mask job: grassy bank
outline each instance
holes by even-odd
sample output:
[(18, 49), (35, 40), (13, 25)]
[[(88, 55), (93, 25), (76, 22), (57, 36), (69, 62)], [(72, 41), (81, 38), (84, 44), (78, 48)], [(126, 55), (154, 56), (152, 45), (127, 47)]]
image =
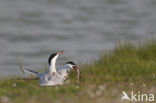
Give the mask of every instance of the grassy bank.
[(30, 78), (26, 79), (13, 77), (0, 80), (0, 103), (55, 103), (53, 102), (60, 103), (121, 103), (120, 99), (123, 90), (129, 93), (133, 90), (136, 94), (139, 90), (142, 93), (152, 93), (156, 95), (156, 41), (150, 41), (147, 43), (145, 43), (137, 47), (129, 43), (125, 45), (118, 44), (114, 50), (102, 54), (101, 58), (97, 61), (93, 61), (89, 64), (84, 64), (80, 66), (81, 72), (80, 84), (78, 85), (76, 84), (76, 80), (74, 72), (71, 73), (70, 78), (67, 82), (67, 84), (62, 86), (48, 87), (39, 87), (37, 84), (38, 80)]

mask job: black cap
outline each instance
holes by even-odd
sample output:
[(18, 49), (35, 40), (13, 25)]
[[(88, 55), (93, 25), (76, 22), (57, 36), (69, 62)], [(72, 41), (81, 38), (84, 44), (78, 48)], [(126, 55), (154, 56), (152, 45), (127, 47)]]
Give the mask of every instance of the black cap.
[(70, 61), (69, 61), (65, 64), (69, 64), (77, 66), (76, 65), (74, 62)]
[(54, 54), (51, 54), (48, 60), (49, 66), (51, 64), (51, 60), (58, 54), (56, 53), (52, 53)]

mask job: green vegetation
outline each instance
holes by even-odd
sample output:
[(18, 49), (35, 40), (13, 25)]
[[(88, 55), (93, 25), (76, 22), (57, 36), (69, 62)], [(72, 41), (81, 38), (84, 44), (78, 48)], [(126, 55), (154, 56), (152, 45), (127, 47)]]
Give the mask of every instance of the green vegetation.
[(30, 78), (26, 79), (22, 78), (20, 79), (16, 77), (0, 80), (0, 103), (55, 103), (53, 102), (60, 103), (121, 103), (120, 99), (123, 90), (129, 93), (133, 90), (137, 93), (139, 91), (142, 93), (152, 93), (156, 95), (156, 41), (153, 40), (136, 47), (130, 43), (123, 45), (119, 43), (114, 50), (104, 53), (98, 61), (93, 61), (89, 64), (84, 64), (80, 66), (81, 72), (80, 83), (78, 86), (76, 83), (75, 73), (73, 71), (70, 75), (69, 79), (66, 84), (62, 86), (48, 87), (39, 87), (37, 79), (32, 79)]

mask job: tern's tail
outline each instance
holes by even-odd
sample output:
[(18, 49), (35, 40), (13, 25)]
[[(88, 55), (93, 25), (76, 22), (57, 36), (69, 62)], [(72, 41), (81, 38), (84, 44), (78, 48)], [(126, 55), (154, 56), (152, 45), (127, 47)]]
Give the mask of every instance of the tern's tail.
[(23, 68), (23, 71), (30, 74), (38, 77), (39, 73), (35, 71), (25, 68)]

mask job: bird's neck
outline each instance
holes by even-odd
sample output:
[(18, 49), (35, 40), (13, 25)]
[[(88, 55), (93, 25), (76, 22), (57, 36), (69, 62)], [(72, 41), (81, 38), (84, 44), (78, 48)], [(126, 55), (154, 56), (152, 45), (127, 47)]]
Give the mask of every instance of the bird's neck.
[(65, 63), (64, 68), (67, 68), (69, 70), (73, 69), (67, 64), (66, 65)]
[(52, 74), (56, 73), (57, 72), (56, 69), (56, 61), (54, 60), (52, 60), (50, 65), (49, 66), (49, 71), (48, 72)]

